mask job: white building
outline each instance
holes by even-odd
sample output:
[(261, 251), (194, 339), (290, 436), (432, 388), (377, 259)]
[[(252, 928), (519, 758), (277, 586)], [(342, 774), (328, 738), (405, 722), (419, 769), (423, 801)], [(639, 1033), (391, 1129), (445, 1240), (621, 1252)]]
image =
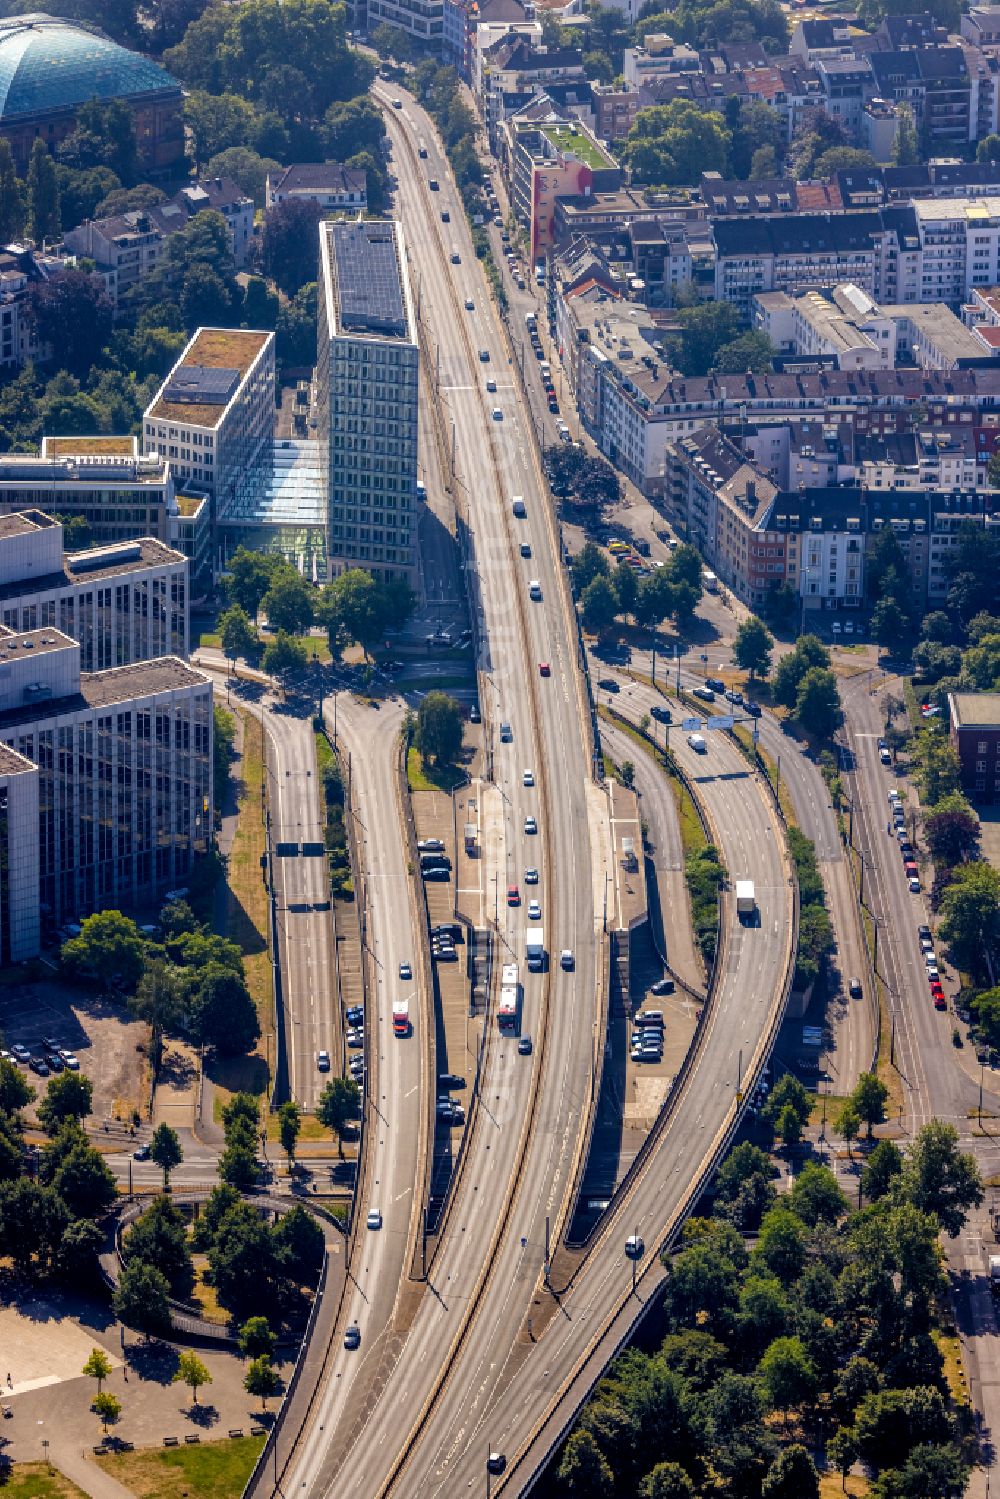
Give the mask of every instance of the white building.
[(286, 201), (306, 201), (315, 203), (326, 212), (350, 212), (355, 214), (367, 212), (367, 174), (365, 170), (346, 167), (336, 162), (330, 161), (321, 163), (295, 164), (268, 174), (266, 182), (266, 204), (268, 208)]
[(270, 481), (275, 410), (275, 376), (274, 333), (251, 330), (201, 328), (196, 332), (144, 414), (143, 450), (167, 459), (177, 485), (188, 495), (206, 495), (211, 501), (214, 524), (225, 524), (228, 514), (236, 514), (239, 502), (249, 494), (262, 493)]
[(8, 453), (0, 456), (0, 515), (37, 508), (85, 521), (96, 544), (152, 537), (166, 544), (176, 544), (177, 509), (173, 482), (167, 462), (157, 455), (139, 456), (135, 437), (43, 437), (42, 455)]
[(5, 745), (0, 745), (0, 966), (24, 961), (36, 955), (40, 945), (38, 808), (39, 776), (37, 766)]
[(55, 628), (79, 642), (82, 670), (97, 671), (154, 657), (188, 654), (188, 565), (186, 557), (150, 537), (64, 554), (62, 524), (37, 509), (0, 517), (0, 622), (7, 629), (27, 634), (39, 628)]
[(317, 369), (317, 426), (329, 508), (329, 558), (333, 574), (357, 565), (386, 578), (414, 579), (416, 566), (416, 504), (419, 352), (416, 323), (401, 226), (397, 222), (325, 222), (320, 225), (320, 282)]
[(754, 299), (754, 324), (768, 335), (780, 352), (805, 357), (834, 358), (838, 369), (892, 369), (895, 363), (895, 331), (892, 323), (868, 294), (853, 284), (843, 283), (826, 289), (790, 295), (784, 292), (763, 292)]
[(439, 49), (442, 42), (444, 0), (368, 0), (367, 15), (367, 27), (369, 34), (381, 24), (397, 27), (419, 40)]

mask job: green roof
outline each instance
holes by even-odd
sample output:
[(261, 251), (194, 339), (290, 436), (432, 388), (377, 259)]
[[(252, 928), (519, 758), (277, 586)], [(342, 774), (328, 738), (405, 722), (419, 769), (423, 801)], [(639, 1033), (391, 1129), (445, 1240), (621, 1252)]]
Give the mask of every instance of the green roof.
[(541, 125), (541, 132), (557, 150), (574, 155), (591, 168), (598, 169), (607, 167), (613, 164), (606, 153), (587, 135), (581, 130), (572, 125)]
[(0, 20), (0, 119), (7, 120), (25, 115), (41, 115), (73, 108), (93, 98), (110, 99), (179, 91), (179, 85), (165, 70), (146, 57), (123, 48), (100, 33), (56, 17), (34, 14)]

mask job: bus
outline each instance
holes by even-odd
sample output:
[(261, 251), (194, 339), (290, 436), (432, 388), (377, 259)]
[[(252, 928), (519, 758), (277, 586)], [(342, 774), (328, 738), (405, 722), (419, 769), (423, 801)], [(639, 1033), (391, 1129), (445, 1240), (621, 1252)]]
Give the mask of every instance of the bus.
[(501, 1033), (516, 1034), (520, 1031), (521, 993), (516, 964), (507, 964), (502, 967), (500, 996), (497, 1013), (498, 1028)]

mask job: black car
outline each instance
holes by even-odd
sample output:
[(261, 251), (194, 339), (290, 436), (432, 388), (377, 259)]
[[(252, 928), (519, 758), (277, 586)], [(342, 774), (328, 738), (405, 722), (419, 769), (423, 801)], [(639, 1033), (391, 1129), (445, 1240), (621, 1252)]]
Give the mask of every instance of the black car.
[(610, 678), (600, 678), (597, 684), (599, 689), (612, 694), (617, 694), (620, 690), (620, 686), (616, 679)]
[(761, 717), (762, 710), (759, 704), (748, 699), (743, 704), (745, 710), (751, 717), (756, 718)]
[(720, 679), (714, 678), (705, 678), (705, 685), (716, 693), (724, 694), (726, 690), (724, 682)]
[(423, 879), (427, 882), (441, 882), (450, 880), (450, 870), (436, 865), (435, 867), (421, 871)]
[(431, 938), (444, 937), (456, 942), (462, 940), (463, 928), (460, 922), (447, 922), (434, 925), (431, 929)]
[(464, 1088), (466, 1084), (466, 1079), (460, 1075), (448, 1072), (438, 1074), (438, 1087), (447, 1089), (454, 1088), (456, 1089)]
[(672, 715), (670, 709), (657, 704), (650, 709), (650, 713), (653, 718), (659, 722), (667, 724), (672, 723)]

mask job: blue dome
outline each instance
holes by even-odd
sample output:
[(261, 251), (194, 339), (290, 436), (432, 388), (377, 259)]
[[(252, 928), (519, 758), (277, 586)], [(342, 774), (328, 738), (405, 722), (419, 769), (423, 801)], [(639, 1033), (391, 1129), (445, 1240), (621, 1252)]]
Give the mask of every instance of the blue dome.
[(66, 20), (39, 14), (0, 20), (0, 119), (7, 121), (22, 115), (44, 115), (76, 107), (93, 98), (110, 99), (178, 91), (179, 85), (164, 69), (142, 55), (127, 50), (106, 37)]

